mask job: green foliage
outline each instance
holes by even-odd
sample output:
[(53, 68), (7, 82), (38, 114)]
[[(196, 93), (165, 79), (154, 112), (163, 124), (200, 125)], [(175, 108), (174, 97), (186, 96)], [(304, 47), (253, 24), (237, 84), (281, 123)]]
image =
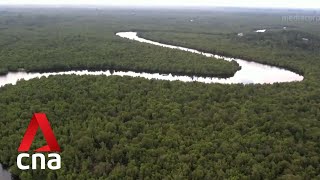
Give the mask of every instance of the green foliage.
[[(16, 150), (33, 112), (46, 112), (63, 151), (61, 155), (63, 164), (61, 170), (55, 171), (13, 172), (22, 177), (57, 177), (57, 179), (96, 179), (100, 178), (119, 179), (127, 178), (160, 179), (166, 178), (183, 179), (243, 178), (258, 179), (274, 179), (278, 177), (300, 176), (306, 179), (317, 176), (319, 172), (319, 136), (309, 131), (311, 127), (315, 130), (320, 130), (319, 98), (315, 98), (319, 89), (304, 83), (295, 83), (259, 86), (229, 85), (207, 85), (199, 83), (189, 83), (146, 80), (140, 78), (92, 76), (69, 76), (65, 75), (20, 82), (15, 86), (6, 86), (0, 90), (0, 120), (1, 136), (0, 147), (1, 161), (15, 168)], [(41, 146), (44, 142), (37, 139), (34, 148)], [(309, 93), (304, 93), (307, 87)]]
[[(217, 34), (206, 34), (184, 33), (162, 32), (155, 32), (153, 31), (140, 33), (140, 36), (157, 41), (192, 48), (198, 49), (205, 52), (210, 52), (231, 57), (238, 57), (247, 60), (254, 61), (286, 68), (297, 72), (301, 74), (306, 74), (310, 72), (309, 70), (312, 69), (312, 65), (317, 63), (319, 60), (320, 37), (299, 31), (291, 31), (272, 31), (264, 33), (255, 33), (249, 32), (242, 37), (238, 37), (237, 34), (232, 33), (230, 34), (221, 33)], [(302, 38), (309, 39), (305, 42)]]
[[(249, 34), (255, 29), (266, 26), (279, 27), (285, 26), (278, 22), (280, 14), (265, 16), (265, 14), (224, 12), (220, 13), (208, 11), (196, 12), (192, 11), (142, 10), (137, 11), (119, 10), (70, 10), (44, 11), (29, 10), (21, 14), (14, 12), (1, 12), (0, 20), (2, 27), (0, 32), (9, 36), (1, 37), (1, 71), (14, 70), (21, 67), (31, 70), (48, 70), (56, 65), (60, 68), (72, 69), (79, 68), (106, 68), (103, 63), (112, 62), (114, 66), (125, 68), (130, 61), (130, 70), (142, 67), (153, 70), (171, 70), (180, 66), (182, 72), (192, 71), (191, 62), (197, 60), (196, 67), (202, 70), (206, 58), (184, 52), (176, 51), (117, 38), (113, 33), (118, 31), (139, 30), (144, 36), (207, 51), (223, 53), (252, 60), (286, 67), (304, 73), (305, 81), (270, 85), (231, 85), (191, 83), (146, 80), (141, 78), (67, 75), (18, 82), (16, 86), (8, 85), (0, 89), (0, 162), (10, 167), (9, 171), (23, 179), (203, 179), (319, 179), (320, 165), (320, 93), (319, 52), (315, 50), (319, 29), (317, 25), (298, 24), (288, 27), (288, 32), (274, 31), (267, 34)], [(46, 112), (62, 149), (62, 169), (57, 171), (42, 170), (32, 171), (20, 171), (16, 165), (17, 148), (29, 122), (33, 112)], [(307, 35), (314, 40), (312, 45), (302, 48), (297, 34)], [(40, 132), (32, 148), (35, 149), (45, 143)], [(243, 32), (247, 35), (242, 40), (235, 36), (237, 32)], [(219, 68), (223, 66), (220, 61), (214, 61)], [(96, 57), (111, 57), (103, 60)], [(182, 60), (189, 63), (179, 65)], [(195, 19), (194, 23), (190, 23), (190, 18)], [(17, 40), (16, 36), (25, 40)]]
[[(77, 70), (116, 70), (157, 73), (206, 76), (227, 77), (233, 76), (236, 71), (240, 69), (237, 63), (231, 63), (213, 58), (209, 58), (201, 55), (140, 43), (121, 38), (115, 35), (116, 32), (121, 31), (122, 23), (113, 25), (114, 19), (106, 15), (96, 16), (96, 14), (76, 14), (43, 16), (42, 14), (32, 14), (24, 12), (23, 16), (17, 16), (11, 15), (7, 17), (0, 17), (0, 25), (7, 27), (1, 31), (0, 44), (0, 75), (12, 71), (16, 71), (22, 68), (27, 71), (40, 72), (56, 71)], [(124, 21), (123, 17), (118, 17), (116, 21)]]

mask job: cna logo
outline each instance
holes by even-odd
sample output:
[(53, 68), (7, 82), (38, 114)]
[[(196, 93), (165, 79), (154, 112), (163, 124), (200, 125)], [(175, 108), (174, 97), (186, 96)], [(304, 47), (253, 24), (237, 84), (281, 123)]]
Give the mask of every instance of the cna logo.
[[(40, 152), (46, 153), (51, 152), (61, 152), (60, 147), (55, 137), (49, 122), (46, 116), (46, 114), (42, 113), (35, 113), (32, 118), (29, 124), (24, 136), (18, 149), (18, 152), (28, 152), (35, 137), (39, 127), (42, 132), (47, 143), (48, 144), (35, 150), (38, 153), (32, 154), (32, 169), (37, 169), (37, 159), (40, 158), (40, 165), (41, 169), (45, 169), (46, 165), (45, 161), (46, 161), (45, 155)], [(61, 158), (59, 154), (55, 153), (48, 154), (48, 158), (52, 158), (47, 162), (47, 167), (52, 170), (57, 170), (61, 168)], [(30, 169), (30, 165), (22, 165), (22, 158), (29, 158), (30, 154), (26, 153), (22, 153), (17, 156), (17, 164), (18, 168), (22, 170), (26, 170)]]

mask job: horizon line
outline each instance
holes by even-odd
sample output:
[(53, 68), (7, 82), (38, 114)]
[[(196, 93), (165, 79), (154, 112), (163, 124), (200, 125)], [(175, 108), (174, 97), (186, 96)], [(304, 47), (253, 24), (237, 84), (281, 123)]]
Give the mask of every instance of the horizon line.
[(228, 8), (249, 9), (279, 9), (279, 10), (283, 9), (304, 10), (320, 10), (320, 7), (314, 7), (316, 8), (310, 7), (275, 7), (267, 6), (263, 7), (259, 6), (252, 6), (248, 7), (242, 6), (227, 6), (207, 5), (121, 5), (101, 4), (89, 4), (91, 3), (85, 4), (34, 4), (25, 3), (17, 4), (12, 4), (2, 3), (0, 2), (0, 8), (2, 7), (1, 6), (20, 7), (50, 7), (54, 8), (63, 7), (69, 7), (80, 8), (78, 7), (85, 8), (100, 8), (114, 7), (131, 8), (148, 8), (152, 9), (161, 8), (176, 8), (180, 9), (187, 8), (200, 8), (198, 7), (205, 8)]

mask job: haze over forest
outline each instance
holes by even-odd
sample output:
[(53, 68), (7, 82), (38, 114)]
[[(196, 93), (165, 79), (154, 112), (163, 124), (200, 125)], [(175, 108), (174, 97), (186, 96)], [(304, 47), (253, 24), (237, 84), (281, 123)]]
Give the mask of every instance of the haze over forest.
[(307, 0), (303, 1), (299, 0), (264, 0), (260, 1), (252, 0), (227, 0), (223, 1), (219, 0), (204, 0), (200, 1), (190, 0), (164, 0), (160, 1), (138, 0), (133, 1), (131, 0), (120, 0), (116, 1), (104, 0), (80, 0), (76, 1), (72, 0), (63, 0), (65, 1), (57, 0), (17, 0), (13, 1), (9, 0), (2, 0), (0, 4), (17, 5), (85, 5), (122, 6), (176, 6), (180, 7), (189, 6), (206, 6), (206, 7), (210, 6), (215, 7), (213, 6), (222, 7), (244, 7), (251, 8), (249, 7), (278, 8), (310, 8), (314, 9), (316, 8), (320, 8), (320, 2), (316, 0)]

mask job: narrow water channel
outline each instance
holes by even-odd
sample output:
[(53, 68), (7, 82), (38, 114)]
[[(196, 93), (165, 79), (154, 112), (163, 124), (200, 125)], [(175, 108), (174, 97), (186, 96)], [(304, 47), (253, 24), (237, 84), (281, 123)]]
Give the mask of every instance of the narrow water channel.
[(11, 180), (11, 178), (12, 180), (11, 175), (7, 170), (3, 169), (2, 164), (0, 164), (0, 180)]

